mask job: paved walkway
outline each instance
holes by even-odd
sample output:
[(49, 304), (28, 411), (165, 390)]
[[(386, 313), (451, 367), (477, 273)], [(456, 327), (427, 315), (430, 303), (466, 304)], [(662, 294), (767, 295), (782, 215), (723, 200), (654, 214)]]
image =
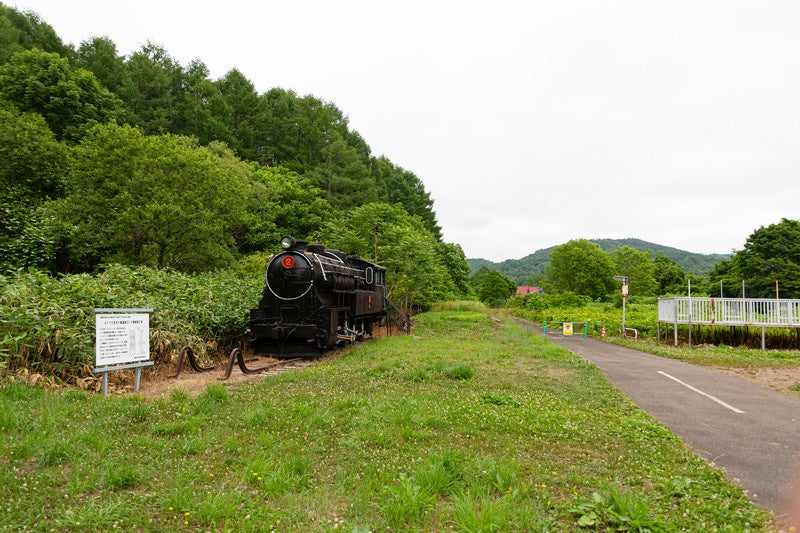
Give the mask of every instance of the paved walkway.
[(595, 364), (620, 391), (677, 435), (696, 453), (724, 471), (729, 479), (743, 488), (754, 503), (772, 511), (787, 531), (792, 525), (800, 532), (800, 400), (708, 368), (660, 357), (596, 340), (547, 334), (550, 340)]

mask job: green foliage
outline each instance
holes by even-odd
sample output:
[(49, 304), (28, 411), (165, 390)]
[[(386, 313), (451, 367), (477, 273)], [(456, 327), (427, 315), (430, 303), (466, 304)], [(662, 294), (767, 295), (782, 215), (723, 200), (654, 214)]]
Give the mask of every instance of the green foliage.
[(93, 125), (105, 123), (118, 116), (121, 110), (121, 103), (115, 95), (100, 85), (92, 73), (86, 70), (72, 68), (68, 60), (56, 54), (35, 49), (18, 52), (5, 64), (0, 66), (0, 99), (12, 103), (21, 111), (38, 113), (43, 117), (57, 138), (76, 143)]
[(263, 149), (268, 134), (265, 130), (262, 114), (263, 104), (260, 100), (253, 84), (243, 73), (234, 68), (229, 71), (215, 84), (221, 98), (221, 105), (218, 110), (222, 113), (221, 119), (230, 135), (230, 144), (242, 158), (263, 163), (263, 155), (259, 154)]
[(398, 482), (386, 489), (385, 501), (381, 508), (382, 513), (385, 517), (388, 525), (392, 528), (420, 527), (427, 511), (432, 508), (435, 500), (433, 495), (415, 483), (412, 479), (402, 474)]
[(469, 266), (466, 261), (465, 254), (460, 245), (452, 243), (437, 242), (436, 246), (438, 257), (452, 279), (457, 292), (454, 296), (464, 297), (473, 294), (473, 289), (470, 281)]
[(107, 37), (94, 37), (81, 43), (76, 53), (75, 62), (78, 66), (92, 72), (100, 84), (110, 91), (116, 92), (124, 82), (125, 70), (124, 58), (118, 54), (116, 44)]
[(461, 365), (456, 365), (447, 367), (443, 369), (443, 374), (451, 379), (458, 380), (468, 380), (473, 378), (475, 372), (472, 366), (460, 364)]
[(577, 239), (556, 247), (550, 254), (550, 263), (547, 276), (554, 289), (558, 291), (567, 291), (595, 298), (601, 297), (611, 292), (616, 284), (613, 278), (616, 274), (613, 258), (596, 244), (584, 239)]
[(441, 228), (438, 224), (433, 208), (433, 200), (425, 189), (421, 180), (411, 172), (395, 165), (384, 155), (374, 160), (373, 166), (377, 181), (383, 189), (381, 195), (389, 204), (400, 203), (409, 214), (418, 216), (423, 222), (426, 228), (437, 240), (441, 240)]
[(117, 93), (124, 102), (130, 122), (148, 135), (156, 135), (176, 131), (179, 120), (179, 104), (183, 82), (182, 68), (168, 53), (163, 47), (148, 42), (138, 51), (133, 53), (126, 62), (123, 81)]
[(45, 230), (49, 225), (45, 202), (62, 194), (67, 149), (56, 140), (42, 118), (36, 114), (0, 109), (0, 201), (0, 271), (5, 269), (32, 266), (49, 266), (55, 254), (55, 238)]
[(110, 125), (97, 127), (76, 149), (66, 198), (60, 202), (57, 211), (69, 244), (69, 261), (72, 270), (92, 270), (102, 263), (116, 262), (174, 268), (184, 271), (203, 271), (221, 267), (231, 262), (237, 249), (234, 233), (245, 224), (242, 198), (250, 198), (259, 191), (251, 180), (249, 166), (236, 159), (230, 151), (221, 146), (199, 147), (187, 138), (167, 136), (144, 136), (138, 130), (128, 127)]
[[(387, 287), (388, 297), (406, 309), (416, 308), (427, 309), (436, 302), (460, 296), (453, 276), (466, 269), (450, 269), (439, 254), (442, 249), (439, 242), (424, 228), (419, 218), (406, 213), (401, 206), (374, 203), (352, 209), (324, 225), (317, 238), (328, 247), (342, 250), (348, 253), (376, 262), (387, 269)], [(455, 249), (447, 249), (450, 254), (447, 260), (452, 263)]]
[(482, 302), (491, 307), (501, 307), (505, 305), (507, 301), (516, 291), (517, 285), (513, 280), (496, 271), (490, 271), (483, 276), (477, 279), (473, 279), (473, 284), (480, 300)]
[(783, 218), (780, 222), (755, 230), (748, 238), (742, 250), (735, 252), (731, 260), (732, 264), (727, 276), (711, 277), (711, 285), (715, 279), (723, 279), (729, 286), (734, 285), (735, 277), (745, 281), (746, 297), (757, 298), (775, 297), (776, 293), (783, 298), (800, 298), (800, 221)]
[(168, 362), (181, 347), (188, 344), (203, 358), (218, 345), (242, 336), (248, 325), (247, 309), (254, 306), (260, 296), (263, 282), (261, 276), (244, 277), (233, 271), (194, 276), (143, 267), (134, 269), (121, 266), (113, 266), (96, 276), (81, 274), (56, 278), (33, 271), (0, 277), (0, 320), (4, 325), (0, 346), (1, 363), (10, 371), (26, 368), (32, 371), (54, 375), (64, 380), (83, 375), (94, 360), (94, 321), (93, 308), (154, 308), (150, 321), (150, 341), (152, 358), (158, 362)]
[(433, 305), (430, 311), (434, 312), (437, 311), (455, 311), (464, 312), (486, 314), (487, 308), (483, 303), (475, 301), (451, 301), (438, 302), (437, 304)]
[(366, 160), (335, 131), (330, 133), (328, 142), (320, 149), (321, 161), (312, 169), (305, 173), (315, 187), (326, 191), (328, 200), (332, 206), (338, 209), (346, 209), (378, 201), (378, 194), (377, 185)]
[(43, 22), (37, 14), (30, 12), (21, 12), (13, 8), (0, 4), (0, 65), (6, 63), (15, 53), (36, 48), (49, 52), (57, 53), (66, 57), (69, 53), (69, 49), (58, 36), (52, 26)]
[[(598, 244), (603, 251), (612, 253), (619, 247), (627, 246), (640, 251), (648, 251), (657, 258), (662, 256), (674, 262), (687, 272), (697, 275), (705, 275), (717, 264), (730, 256), (717, 254), (697, 254), (636, 239), (592, 239), (589, 241)], [(550, 262), (549, 256), (555, 246), (539, 250), (520, 259), (511, 259), (497, 263), (492, 262), (485, 259), (467, 259), (474, 274), (482, 265), (493, 270), (497, 270), (513, 279), (519, 284), (539, 284)]]
[(731, 259), (718, 264), (710, 274), (704, 289), (709, 294), (718, 294), (721, 289), (724, 295), (741, 297), (744, 283), (745, 296), (752, 298), (765, 298), (778, 296), (782, 298), (800, 298), (800, 248), (797, 243), (800, 238), (800, 221), (783, 218), (779, 223), (757, 229), (748, 238), (743, 249), (734, 253)]
[[(653, 261), (655, 273), (654, 274), (655, 279), (658, 284), (658, 295), (682, 294), (687, 285), (686, 280), (686, 275), (683, 268), (673, 260), (663, 255), (657, 255)], [(717, 263), (715, 267), (722, 263)]]
[(581, 308), (590, 304), (592, 300), (586, 296), (581, 296), (571, 292), (564, 292), (562, 293), (552, 293), (540, 294), (536, 293), (523, 295), (518, 295), (509, 300), (508, 307), (514, 309), (532, 311), (540, 313), (544, 316), (544, 312), (552, 309), (565, 308)]
[(616, 249), (613, 254), (614, 261), (616, 265), (616, 272), (620, 275), (628, 277), (629, 293), (645, 296), (652, 296), (658, 294), (659, 285), (655, 276), (655, 266), (650, 256), (650, 252), (646, 251), (641, 252), (629, 246), (623, 246)]
[(633, 494), (625, 493), (618, 490), (611, 490), (608, 494), (602, 495), (597, 492), (593, 493), (592, 499), (580, 501), (571, 511), (578, 516), (577, 524), (582, 527), (615, 531), (626, 531), (644, 533), (652, 533), (670, 530), (664, 520), (652, 514), (651, 507), (646, 500)]

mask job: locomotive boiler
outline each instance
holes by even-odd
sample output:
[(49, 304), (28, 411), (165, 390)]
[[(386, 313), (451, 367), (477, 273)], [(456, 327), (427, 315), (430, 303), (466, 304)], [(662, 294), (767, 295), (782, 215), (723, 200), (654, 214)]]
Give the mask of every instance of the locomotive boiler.
[(356, 341), (372, 333), (375, 326), (380, 324), (387, 315), (386, 302), (385, 269), (377, 264), (352, 256), (338, 250), (326, 249), (320, 244), (310, 244), (287, 235), (280, 240), (282, 251), (271, 258), (266, 268), (264, 292), (258, 306), (250, 311), (250, 347), (254, 353), (280, 358), (317, 355), (338, 345)]

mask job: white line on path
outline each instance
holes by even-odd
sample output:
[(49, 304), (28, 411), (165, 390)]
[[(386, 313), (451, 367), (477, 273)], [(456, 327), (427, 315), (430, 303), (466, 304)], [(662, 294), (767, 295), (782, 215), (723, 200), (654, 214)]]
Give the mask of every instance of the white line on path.
[(668, 378), (673, 380), (678, 383), (695, 392), (702, 395), (723, 406), (731, 410), (736, 413), (743, 414), (744, 412), (717, 398), (688, 384), (673, 376), (669, 374), (662, 371), (658, 371), (658, 373)]

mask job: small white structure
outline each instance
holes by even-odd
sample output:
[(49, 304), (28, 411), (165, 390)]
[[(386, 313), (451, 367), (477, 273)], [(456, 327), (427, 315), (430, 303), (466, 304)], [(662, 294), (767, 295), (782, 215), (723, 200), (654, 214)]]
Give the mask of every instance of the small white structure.
[(678, 345), (677, 325), (701, 325), (762, 327), (762, 350), (765, 346), (764, 330), (768, 327), (779, 327), (800, 328), (800, 299), (770, 299), (687, 297), (659, 298), (658, 306), (659, 338), (660, 336), (660, 323), (672, 323), (674, 327), (675, 345)]

